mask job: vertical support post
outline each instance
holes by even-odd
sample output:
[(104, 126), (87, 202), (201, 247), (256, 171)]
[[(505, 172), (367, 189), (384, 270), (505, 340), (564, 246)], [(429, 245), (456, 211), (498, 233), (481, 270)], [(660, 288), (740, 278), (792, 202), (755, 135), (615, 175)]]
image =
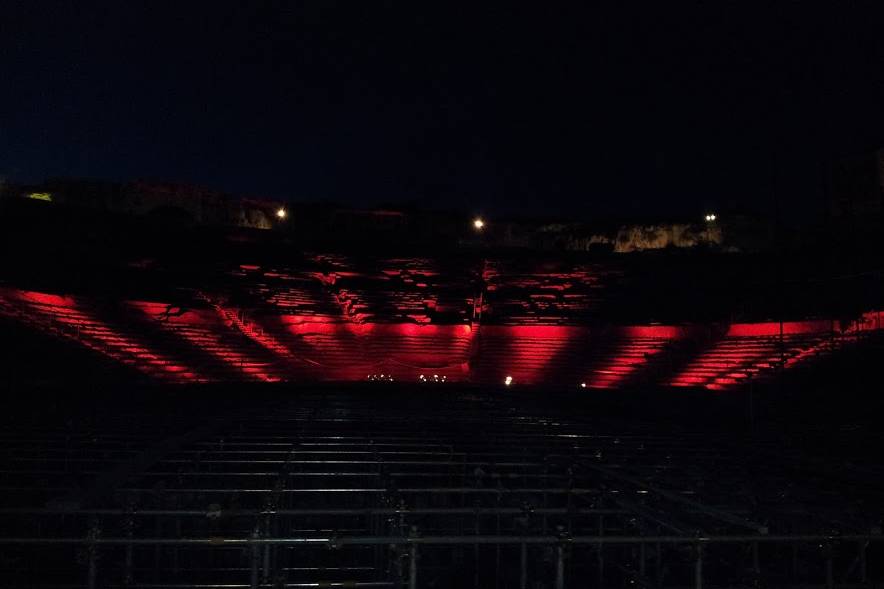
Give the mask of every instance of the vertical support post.
[(130, 542), (126, 544), (124, 566), (124, 574), (123, 583), (125, 587), (131, 587), (134, 581), (133, 574), (134, 547), (131, 541), (134, 534), (134, 519), (131, 513), (127, 514), (124, 524), (126, 536), (130, 541)]
[[(271, 575), (270, 556), (272, 546), (269, 543), (264, 545), (263, 550), (263, 571), (262, 578), (264, 583), (269, 583)], [(271, 516), (267, 515), (265, 518), (264, 527), (264, 536), (268, 538), (272, 536), (271, 529)]]
[[(603, 544), (599, 543), (597, 550), (598, 578), (597, 586), (601, 589), (604, 585), (604, 571), (605, 565), (603, 548)], [(598, 533), (599, 537), (604, 536), (604, 515), (599, 515)]]
[(694, 575), (695, 585), (695, 589), (702, 589), (703, 585), (703, 547), (699, 543), (696, 547), (696, 555)]
[(527, 589), (527, 543), (522, 542), (520, 546), (520, 589)]
[[(474, 543), (474, 589), (480, 589), (479, 576), (479, 572), (480, 568), (479, 563), (479, 557), (480, 549), (478, 543)], [(474, 532), (477, 537), (480, 533), (479, 511), (476, 508), (475, 517), (475, 525)]]
[(418, 569), (417, 567), (418, 547), (417, 543), (412, 543), (410, 546), (409, 569), (409, 589), (417, 589), (417, 573)]
[[(500, 571), (501, 549), (500, 544), (495, 544), (495, 589), (499, 588), (500, 584)], [(497, 535), (500, 535), (501, 525), (500, 527), (501, 519), (498, 511), (496, 518), (496, 531)], [(497, 507), (500, 508), (500, 496), (498, 495)]]
[[(179, 571), (179, 546), (175, 544), (172, 548), (172, 569), (177, 577)], [(176, 517), (174, 521), (175, 531), (177, 537), (182, 537), (182, 526), (180, 517)], [(177, 500), (176, 503), (177, 506)]]
[[(375, 513), (369, 513), (367, 517), (368, 518), (369, 534), (374, 535), (380, 534), (381, 525), (380, 524), (380, 518), (381, 516)], [(376, 579), (380, 578), (381, 564), (381, 549), (379, 545), (372, 546), (374, 573), (374, 578)]]
[(555, 585), (556, 589), (564, 589), (564, 546), (560, 543), (557, 547), (557, 555), (556, 578)]
[[(161, 570), (162, 554), (162, 546), (158, 544), (154, 546), (153, 557), (154, 561), (153, 566), (155, 576), (159, 576)], [(162, 537), (162, 517), (156, 517), (154, 529), (155, 537)], [(210, 559), (212, 555), (214, 555), (215, 551), (209, 551)]]
[(86, 548), (87, 552), (88, 569), (87, 574), (87, 585), (88, 589), (95, 589), (97, 580), (97, 571), (98, 549), (96, 541), (100, 535), (100, 528), (97, 520), (93, 520), (90, 525), (88, 536), (89, 541)]
[[(250, 589), (258, 589), (259, 585), (259, 570), (260, 548), (259, 544), (257, 542), (253, 542), (250, 547), (251, 557)], [(260, 536), (258, 524), (256, 524), (251, 536), (252, 540), (257, 540)]]

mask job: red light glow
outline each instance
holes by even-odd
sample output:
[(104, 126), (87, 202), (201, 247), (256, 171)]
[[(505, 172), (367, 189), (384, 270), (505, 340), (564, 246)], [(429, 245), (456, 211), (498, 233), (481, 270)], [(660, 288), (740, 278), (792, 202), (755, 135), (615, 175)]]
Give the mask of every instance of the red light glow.
[(616, 389), (644, 382), (722, 390), (801, 365), (859, 340), (865, 332), (881, 329), (880, 313), (874, 310), (845, 325), (831, 320), (743, 323), (731, 325), (710, 342), (710, 326), (685, 327), (656, 325), (595, 328), (563, 325), (518, 325), (440, 324), (404, 319), (411, 311), (388, 323), (365, 319), (374, 312), (363, 294), (350, 291), (342, 308), (307, 289), (274, 290), (270, 310), (244, 319), (240, 312), (220, 304), (183, 309), (159, 302), (131, 301), (107, 309), (82, 297), (0, 288), (0, 314), (38, 330), (81, 345), (160, 380), (172, 382), (203, 382), (241, 378), (266, 382), (289, 380), (362, 381), (374, 374), (374, 380), (414, 382), (472, 382), (482, 384), (554, 385), (598, 389)]
[(199, 311), (188, 310), (180, 314), (171, 315), (167, 313), (171, 305), (165, 303), (136, 301), (128, 303), (131, 307), (143, 313), (146, 317), (172, 336), (183, 339), (199, 350), (219, 360), (235, 372), (241, 372), (246, 378), (267, 382), (275, 382), (281, 380), (280, 376), (272, 374), (269, 370), (271, 363), (245, 351), (244, 342), (231, 341), (232, 333), (228, 332), (224, 338), (220, 336), (227, 331), (213, 312), (204, 310)]
[(169, 355), (156, 351), (134, 334), (128, 334), (104, 321), (88, 310), (76, 298), (38, 292), (5, 290), (0, 295), (5, 307), (14, 306), (16, 318), (41, 331), (53, 334), (77, 343), (155, 378), (177, 382), (205, 382), (209, 380), (181, 362), (173, 360)]

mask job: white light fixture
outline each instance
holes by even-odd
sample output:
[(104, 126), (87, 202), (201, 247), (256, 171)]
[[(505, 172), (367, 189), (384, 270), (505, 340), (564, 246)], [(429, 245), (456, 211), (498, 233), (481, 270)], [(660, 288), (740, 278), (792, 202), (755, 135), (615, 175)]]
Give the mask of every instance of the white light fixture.
[(513, 377), (508, 375), (508, 376), (505, 377), (504, 382), (505, 386), (510, 386), (513, 382)]
[(484, 220), (481, 218), (477, 218), (473, 220), (473, 226), (475, 230), (480, 231), (484, 228), (485, 224)]
[(705, 215), (705, 220), (708, 222), (714, 222), (716, 219), (717, 218), (715, 214), (713, 213)]
[(276, 214), (277, 218), (281, 219), (285, 219), (287, 215), (287, 210), (283, 207), (279, 207), (281, 208), (277, 209)]

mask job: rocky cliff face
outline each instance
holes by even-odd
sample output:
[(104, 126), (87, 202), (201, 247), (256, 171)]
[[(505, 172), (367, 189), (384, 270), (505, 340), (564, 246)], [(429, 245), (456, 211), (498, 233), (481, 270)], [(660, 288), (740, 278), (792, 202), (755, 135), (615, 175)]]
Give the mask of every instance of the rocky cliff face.
[(622, 227), (618, 230), (614, 244), (614, 251), (620, 253), (657, 249), (661, 249), (669, 247), (688, 248), (704, 244), (713, 244), (720, 245), (722, 241), (722, 232), (720, 226), (699, 226), (691, 224), (665, 224), (667, 225), (629, 226)]
[(626, 225), (607, 232), (596, 232), (588, 234), (563, 225), (543, 227), (542, 232), (548, 237), (554, 234), (556, 242), (566, 250), (577, 251), (588, 251), (599, 246), (606, 247), (617, 253), (625, 253), (674, 247), (679, 248), (689, 248), (701, 245), (721, 245), (723, 241), (723, 232), (721, 227), (717, 225), (682, 224)]

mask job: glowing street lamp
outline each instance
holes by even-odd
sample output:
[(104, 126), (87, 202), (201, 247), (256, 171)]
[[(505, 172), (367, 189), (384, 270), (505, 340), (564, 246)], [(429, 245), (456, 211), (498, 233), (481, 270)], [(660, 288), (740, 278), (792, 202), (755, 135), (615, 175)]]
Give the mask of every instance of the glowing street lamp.
[(714, 213), (710, 213), (710, 214), (705, 215), (705, 220), (708, 222), (714, 222), (716, 219), (717, 218), (715, 214)]
[(484, 228), (485, 224), (484, 220), (480, 218), (477, 217), (477, 218), (473, 220), (473, 226), (475, 230), (480, 231)]
[(281, 207), (276, 211), (276, 215), (278, 219), (282, 220), (286, 218), (287, 216), (287, 212), (285, 208)]
[(513, 377), (511, 376), (506, 376), (504, 382), (505, 386), (510, 386), (513, 382)]

